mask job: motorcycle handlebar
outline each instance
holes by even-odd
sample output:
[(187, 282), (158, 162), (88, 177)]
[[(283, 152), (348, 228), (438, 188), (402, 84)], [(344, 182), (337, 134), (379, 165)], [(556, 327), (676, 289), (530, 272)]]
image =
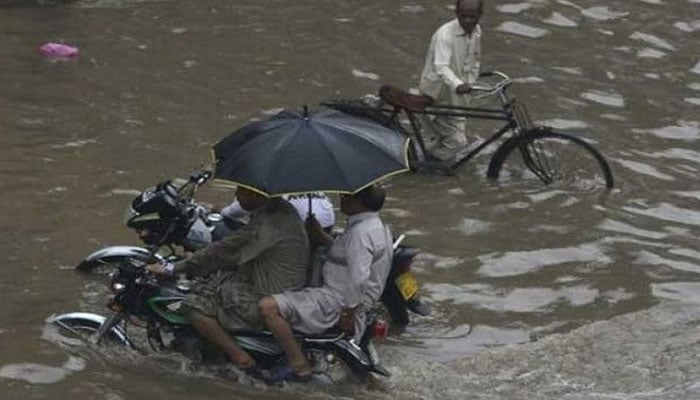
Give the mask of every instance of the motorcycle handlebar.
[(190, 176), (190, 182), (192, 182), (198, 185), (198, 186), (203, 184), (211, 178), (212, 174), (212, 172), (208, 170), (204, 170), (202, 171), (197, 171), (193, 172)]

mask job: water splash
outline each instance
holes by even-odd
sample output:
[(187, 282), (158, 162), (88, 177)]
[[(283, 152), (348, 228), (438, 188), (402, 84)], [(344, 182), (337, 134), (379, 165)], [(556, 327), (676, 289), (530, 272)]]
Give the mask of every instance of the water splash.
[(26, 363), (8, 364), (0, 367), (0, 377), (17, 380), (22, 380), (34, 384), (52, 384), (60, 381), (66, 378), (71, 373), (81, 371), (85, 369), (86, 364), (85, 360), (76, 357), (70, 356), (63, 366), (59, 367), (55, 367), (34, 363)]

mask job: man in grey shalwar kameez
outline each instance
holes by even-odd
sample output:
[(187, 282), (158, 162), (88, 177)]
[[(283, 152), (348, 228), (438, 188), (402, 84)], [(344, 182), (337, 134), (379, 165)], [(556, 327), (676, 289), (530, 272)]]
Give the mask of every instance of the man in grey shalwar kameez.
[(379, 186), (374, 185), (352, 196), (341, 196), (341, 211), (349, 216), (348, 224), (344, 232), (336, 239), (324, 234), (317, 222), (315, 226), (307, 227), (311, 236), (332, 245), (328, 253), (328, 258), (323, 265), (323, 284), (318, 287), (312, 287), (297, 291), (288, 291), (262, 299), (260, 305), (265, 322), (287, 355), (290, 369), (279, 369), (280, 373), (272, 372), (271, 380), (306, 380), (310, 378), (311, 369), (292, 333), (291, 328), (307, 334), (321, 333), (340, 323), (341, 329), (348, 334), (360, 334), (363, 327), (365, 314), (381, 296), (390, 270), (393, 252), (391, 232), (379, 217), (378, 211), (383, 205), (385, 193)]
[(225, 331), (240, 328), (262, 328), (263, 324), (258, 303), (263, 297), (289, 290), (295, 290), (303, 287), (307, 277), (309, 254), (308, 238), (302, 221), (292, 205), (280, 198), (268, 198), (245, 188), (238, 188), (237, 198), (244, 209), (252, 211), (250, 222), (229, 236), (196, 252), (183, 263), (175, 265), (175, 272), (185, 272), (188, 276), (205, 278), (194, 285), (192, 292), (183, 303), (184, 313), (192, 323), (197, 332), (223, 349), (235, 365), (246, 369), (254, 367), (254, 361), (245, 351), (241, 349)]

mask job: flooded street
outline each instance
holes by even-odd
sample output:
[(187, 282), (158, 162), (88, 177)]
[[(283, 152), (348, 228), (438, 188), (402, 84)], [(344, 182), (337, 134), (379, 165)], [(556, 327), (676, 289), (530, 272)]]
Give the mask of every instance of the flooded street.
[[(700, 0), (575, 0), (487, 1), (483, 20), (482, 69), (506, 71), (515, 81), (511, 91), (526, 105), (535, 121), (583, 135), (607, 157), (617, 183), (613, 192), (568, 189), (505, 179), (495, 184), (484, 178), (489, 158), (485, 153), (461, 167), (456, 178), (414, 173), (391, 178), (385, 214), (395, 233), (407, 233), (406, 243), (423, 249), (414, 267), (433, 315), (414, 318), (405, 332), (393, 334), (377, 348), (392, 377), (386, 380), (388, 393), (369, 392), (359, 386), (270, 388), (250, 386), (180, 370), (176, 362), (145, 355), (103, 354), (86, 349), (77, 353), (54, 341), (44, 324), (50, 314), (81, 310), (106, 314), (104, 282), (75, 273), (73, 267), (91, 252), (109, 245), (139, 245), (138, 237), (124, 226), (123, 211), (136, 193), (164, 179), (184, 176), (211, 161), (211, 144), (242, 125), (286, 107), (316, 106), (325, 99), (356, 98), (375, 91), (384, 83), (416, 89), (431, 33), (452, 17), (450, 1), (131, 0), (20, 1), (0, 0), (0, 175), (4, 188), (0, 201), (0, 293), (0, 399), (232, 399), (328, 399), (340, 397), (366, 399), (700, 399), (700, 243)], [(48, 40), (78, 45), (81, 55), (73, 62), (50, 62), (36, 52)], [(202, 200), (221, 201), (231, 195), (214, 187), (202, 189)]]

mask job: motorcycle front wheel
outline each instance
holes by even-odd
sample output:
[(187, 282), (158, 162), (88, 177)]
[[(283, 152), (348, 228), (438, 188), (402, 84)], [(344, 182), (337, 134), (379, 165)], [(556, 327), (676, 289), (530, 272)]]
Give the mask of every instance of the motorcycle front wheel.
[(81, 263), (76, 266), (76, 270), (97, 275), (107, 275), (113, 271), (119, 264), (125, 262), (125, 258), (113, 261), (97, 260), (93, 260)]
[[(80, 313), (72, 313), (57, 316), (53, 316), (48, 319), (49, 323), (58, 328), (61, 335), (68, 335), (71, 337), (87, 343), (91, 342), (106, 319), (98, 314)], [(110, 329), (102, 339), (103, 342), (107, 342), (111, 345), (116, 345), (134, 348), (133, 344), (121, 327), (115, 326)]]

